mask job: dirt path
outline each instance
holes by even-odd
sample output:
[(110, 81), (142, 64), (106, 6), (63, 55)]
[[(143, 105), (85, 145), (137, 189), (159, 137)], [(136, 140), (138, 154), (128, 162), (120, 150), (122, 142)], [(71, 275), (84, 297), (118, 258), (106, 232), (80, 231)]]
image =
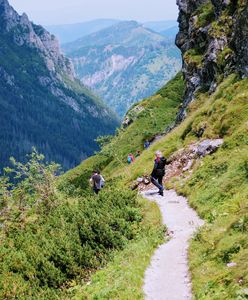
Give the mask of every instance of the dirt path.
[(164, 197), (157, 195), (157, 190), (150, 190), (142, 193), (142, 195), (149, 200), (156, 201), (161, 210), (163, 218), (163, 222), (167, 227), (171, 235), (170, 241), (160, 246), (156, 251), (152, 259), (150, 267), (146, 270), (144, 287), (145, 299), (150, 300), (184, 300), (192, 299), (190, 277), (188, 267), (188, 261), (187, 254), (190, 239), (199, 226), (203, 225), (203, 221), (199, 218), (194, 210), (190, 208), (186, 198), (177, 195), (175, 191), (171, 190), (164, 193)]

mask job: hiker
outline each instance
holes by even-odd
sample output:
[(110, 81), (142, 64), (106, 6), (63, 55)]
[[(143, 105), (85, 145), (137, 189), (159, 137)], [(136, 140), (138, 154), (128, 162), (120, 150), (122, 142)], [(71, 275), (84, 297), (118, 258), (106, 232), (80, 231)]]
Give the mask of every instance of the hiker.
[(98, 194), (101, 189), (103, 188), (105, 181), (103, 177), (101, 176), (99, 171), (98, 170), (94, 170), (96, 171), (93, 171), (93, 174), (90, 180), (91, 183), (93, 188), (94, 193)]
[(164, 187), (163, 186), (163, 178), (165, 174), (165, 170), (166, 160), (163, 156), (161, 152), (162, 151), (156, 151), (155, 155), (156, 155), (154, 162), (154, 167), (151, 176), (151, 181), (159, 190), (159, 195), (163, 196)]
[(140, 156), (141, 155), (141, 151), (139, 150), (137, 150), (135, 156), (136, 158)]
[(133, 154), (129, 153), (127, 159), (128, 164), (130, 164), (134, 162), (135, 160)]
[(150, 143), (147, 139), (144, 144), (144, 149), (148, 149), (150, 145)]

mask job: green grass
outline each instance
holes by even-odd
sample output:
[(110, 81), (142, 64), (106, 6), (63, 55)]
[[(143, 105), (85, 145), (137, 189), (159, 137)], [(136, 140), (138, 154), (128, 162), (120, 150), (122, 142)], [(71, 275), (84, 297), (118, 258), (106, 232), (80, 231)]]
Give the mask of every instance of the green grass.
[[(184, 83), (181, 72), (164, 87), (154, 96), (144, 100), (134, 107), (139, 106), (144, 108), (144, 110), (140, 112), (135, 120), (130, 126), (125, 129), (120, 129), (117, 135), (96, 155), (83, 162), (80, 166), (68, 172), (60, 179), (63, 189), (70, 190), (74, 193), (78, 190), (81, 192), (87, 190), (89, 178), (93, 169), (99, 168), (107, 178), (118, 176), (130, 177), (132, 174), (131, 168), (127, 167), (127, 155), (131, 152), (135, 154), (137, 150), (143, 150), (143, 144), (146, 139), (150, 139), (164, 131), (169, 126), (174, 122), (180, 104), (181, 104), (184, 91)], [(132, 114), (132, 108), (127, 114)]]
[[(248, 245), (247, 233), (248, 227), (248, 109), (248, 79), (241, 80), (235, 75), (231, 75), (221, 83), (213, 95), (199, 94), (197, 98), (190, 106), (188, 110), (188, 116), (184, 122), (144, 152), (140, 156), (133, 165), (127, 166), (122, 158), (122, 149), (125, 145), (125, 151), (130, 152), (136, 144), (135, 133), (143, 124), (151, 122), (150, 117), (137, 118), (131, 126), (124, 130), (103, 150), (101, 154), (94, 157), (69, 174), (73, 180), (84, 170), (97, 163), (102, 165), (111, 185), (111, 178), (118, 177), (120, 181), (129, 184), (139, 176), (143, 174), (149, 174), (152, 168), (154, 152), (159, 148), (167, 158), (176, 151), (187, 146), (192, 143), (198, 141), (197, 132), (203, 125), (206, 129), (201, 139), (216, 138), (224, 138), (224, 144), (216, 153), (203, 159), (200, 163), (195, 164), (192, 175), (188, 177), (171, 178), (170, 186), (175, 188), (179, 193), (187, 196), (191, 204), (205, 220), (206, 224), (192, 242), (190, 249), (190, 267), (192, 275), (193, 289), (195, 299), (219, 299), (247, 299), (246, 290), (248, 286), (248, 265), (247, 261)], [(94, 290), (96, 297), (91, 299), (100, 299), (96, 288), (97, 282), (106, 295), (111, 291), (121, 292), (126, 283), (124, 279), (120, 281), (118, 275), (110, 280), (105, 271), (101, 271), (92, 284), (85, 288), (89, 293)], [(119, 160), (114, 158), (108, 165), (107, 155), (102, 154), (113, 145)], [(121, 264), (119, 258), (110, 267), (113, 272), (118, 274), (118, 268)], [(131, 276), (129, 269), (123, 269), (123, 276)], [(236, 262), (236, 266), (232, 268), (227, 267), (228, 262)], [(144, 133), (137, 140), (142, 141)], [(140, 103), (145, 105), (146, 101)], [(112, 282), (109, 288), (109, 281)]]
[(73, 289), (76, 294), (73, 298), (75, 300), (84, 300), (109, 299), (113, 300), (121, 299), (125, 300), (132, 299), (143, 299), (144, 297), (142, 290), (144, 279), (144, 274), (146, 269), (149, 264), (151, 256), (156, 248), (163, 240), (163, 228), (161, 225), (161, 217), (159, 209), (156, 204), (140, 199), (140, 205), (142, 206), (143, 218), (143, 229), (140, 233), (139, 238), (132, 242), (121, 252), (117, 252), (112, 261), (107, 266), (107, 267), (93, 275), (90, 282), (82, 287), (77, 287)]
[(197, 19), (196, 23), (197, 27), (204, 27), (206, 26), (213, 21), (215, 16), (214, 7), (210, 0), (207, 2), (203, 4), (195, 11), (195, 15), (197, 15)]
[[(194, 171), (190, 178), (175, 178), (171, 180), (171, 187), (176, 188), (178, 192), (187, 196), (191, 204), (205, 220), (206, 224), (191, 244), (190, 253), (190, 261), (195, 299), (246, 299), (245, 290), (248, 286), (248, 265), (247, 261), (248, 243), (247, 235), (248, 225), (248, 137), (248, 92), (247, 87), (248, 79), (240, 80), (234, 74), (223, 82), (211, 97), (203, 94), (192, 104), (188, 118), (176, 129), (156, 144), (148, 151), (141, 156), (140, 160), (133, 165), (131, 171), (133, 179), (144, 170), (151, 170), (153, 153), (157, 149), (161, 149), (166, 156), (179, 149), (184, 147), (197, 140), (196, 133), (203, 123), (207, 127), (202, 139), (213, 138), (224, 138), (224, 145), (214, 154), (203, 159), (201, 163), (195, 165)], [(227, 267), (228, 262), (235, 262), (238, 266), (231, 268)]]

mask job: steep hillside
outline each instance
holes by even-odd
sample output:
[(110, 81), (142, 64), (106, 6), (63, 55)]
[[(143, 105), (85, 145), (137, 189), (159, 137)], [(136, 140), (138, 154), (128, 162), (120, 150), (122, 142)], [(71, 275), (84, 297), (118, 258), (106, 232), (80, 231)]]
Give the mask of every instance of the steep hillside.
[(26, 15), (19, 16), (6, 0), (0, 0), (0, 88), (0, 125), (1, 129), (0, 140), (1, 144), (0, 163), (0, 168), (7, 165), (10, 156), (14, 156), (19, 160), (23, 160), (25, 155), (34, 146), (46, 155), (48, 160), (53, 160), (61, 163), (63, 167), (67, 169), (74, 166), (96, 150), (97, 146), (94, 140), (99, 135), (113, 133), (118, 122), (113, 113), (104, 106), (102, 102), (93, 95), (74, 78), (73, 67), (68, 59), (61, 55), (57, 40), (44, 29), (30, 22)]
[(59, 40), (61, 44), (72, 42), (84, 36), (88, 35), (106, 28), (118, 23), (119, 21), (120, 20), (104, 19), (96, 19), (98, 20), (93, 20), (91, 21), (73, 24), (57, 25), (45, 26), (47, 30), (56, 36)]
[(178, 72), (181, 66), (180, 55), (172, 40), (168, 40), (164, 37), (139, 25), (137, 22), (132, 21), (128, 22), (123, 22), (63, 46), (65, 53), (71, 58), (78, 76), (83, 83), (97, 92), (105, 101), (109, 105), (115, 109), (120, 116), (123, 116), (130, 107), (139, 100), (149, 96), (156, 92), (161, 86)]
[[(28, 163), (24, 165), (14, 162), (15, 175), (19, 180), (9, 191), (9, 184), (5, 177), (0, 177), (0, 238), (1, 242), (0, 253), (0, 298), (7, 299), (20, 298), (26, 299), (30, 298), (46, 300), (61, 299), (71, 299), (75, 296), (91, 299), (94, 292), (81, 291), (80, 283), (84, 287), (89, 286), (89, 281), (94, 273), (108, 265), (113, 263), (113, 257), (116, 265), (121, 262), (122, 268), (112, 265), (112, 271), (106, 273), (112, 283), (119, 282), (114, 288), (111, 283), (108, 288), (99, 288), (98, 299), (135, 299), (142, 297), (142, 284), (143, 272), (149, 263), (150, 257), (155, 249), (163, 239), (164, 229), (161, 225), (161, 217), (155, 204), (146, 202), (138, 197), (120, 178), (126, 177), (126, 156), (128, 152), (142, 146), (144, 137), (152, 137), (156, 134), (165, 130), (174, 120), (184, 92), (184, 86), (181, 73), (176, 78), (149, 100), (143, 101), (139, 106), (145, 110), (136, 116), (130, 111), (134, 120), (134, 125), (120, 131), (110, 144), (105, 146), (99, 154), (87, 160), (77, 168), (56, 179), (54, 175), (57, 169), (57, 165), (46, 165), (43, 157), (36, 152), (32, 154)], [(89, 178), (92, 173), (92, 169), (97, 167), (106, 168), (104, 172), (121, 177), (109, 179), (103, 192), (97, 197), (93, 196), (88, 183)], [(134, 141), (129, 150), (130, 137)], [(130, 277), (130, 267), (134, 274)], [(131, 284), (130, 279), (135, 278)], [(156, 121), (150, 117), (155, 117)]]
[[(93, 169), (104, 169), (105, 175), (114, 176), (131, 175), (129, 168), (127, 168), (127, 156), (130, 152), (134, 154), (139, 150), (143, 151), (143, 145), (146, 140), (152, 141), (158, 136), (166, 131), (174, 122), (176, 115), (181, 104), (184, 92), (184, 84), (182, 75), (180, 72), (176, 77), (154, 95), (150, 98), (146, 99), (135, 105), (128, 111), (126, 118), (129, 120), (127, 128), (125, 123), (118, 131), (117, 135), (113, 137), (107, 137), (101, 141), (102, 149), (97, 155), (90, 158), (76, 168), (66, 173), (63, 177), (65, 179), (64, 186), (68, 184), (74, 187), (74, 190), (81, 189), (79, 190), (89, 189), (88, 179)], [(149, 167), (144, 164), (142, 174), (149, 172)]]
[[(201, 1), (179, 1), (180, 13), (180, 32), (176, 42), (181, 45), (183, 51), (184, 65), (183, 71), (186, 81), (186, 87), (183, 105), (176, 121), (183, 121), (169, 133), (161, 137), (147, 150), (143, 152), (133, 165), (127, 167), (125, 155), (118, 151), (109, 163), (106, 157), (111, 157), (113, 149), (118, 149), (117, 144), (126, 145), (125, 154), (138, 148), (131, 145), (136, 139), (135, 132), (137, 128), (141, 134), (141, 129), (147, 122), (158, 119), (144, 110), (147, 117), (140, 127), (138, 118), (111, 142), (105, 146), (98, 156), (91, 158), (79, 167), (69, 172), (66, 181), (71, 186), (81, 188), (82, 172), (96, 166), (100, 167), (108, 178), (117, 178), (130, 186), (140, 176), (149, 174), (152, 168), (154, 152), (159, 148), (169, 160), (168, 173), (165, 183), (168, 188), (174, 188), (180, 193), (188, 197), (191, 204), (205, 220), (206, 224), (195, 237), (191, 244), (190, 253), (190, 268), (192, 276), (194, 298), (199, 299), (224, 299), (247, 299), (248, 277), (247, 253), (248, 249), (247, 227), (248, 209), (248, 183), (247, 179), (248, 139), (248, 104), (247, 100), (248, 94), (246, 71), (247, 48), (245, 36), (247, 35), (246, 21), (247, 17), (247, 4), (243, 2)], [(193, 156), (188, 151), (202, 142), (208, 142), (216, 139), (223, 139), (223, 145), (212, 154)], [(101, 278), (95, 277), (95, 281), (90, 286), (82, 289), (86, 295), (93, 294), (96, 298), (100, 293), (96, 285), (108, 285), (108, 276), (104, 273)], [(198, 47), (202, 47), (202, 53), (195, 52)], [(233, 31), (229, 26), (228, 20), (233, 24)], [(146, 137), (146, 130), (141, 135)], [(82, 299), (78, 293), (78, 299)]]
[[(144, 299), (142, 288), (144, 273), (154, 249), (162, 242), (163, 230), (160, 224), (160, 217), (153, 204), (146, 202), (129, 189), (138, 185), (137, 178), (150, 173), (153, 166), (154, 152), (159, 149), (168, 158), (167, 173), (164, 184), (169, 188), (174, 188), (180, 193), (188, 197), (190, 203), (206, 222), (191, 242), (189, 257), (194, 299), (203, 300), (247, 300), (248, 278), (248, 234), (248, 81), (245, 71), (247, 56), (246, 36), (247, 4), (242, 1), (199, 1), (183, 0), (178, 2), (180, 6), (180, 33), (177, 39), (184, 38), (182, 46), (187, 47), (183, 71), (186, 83), (180, 73), (155, 95), (135, 105), (129, 110), (122, 126), (115, 137), (105, 136), (97, 140), (102, 146), (101, 151), (58, 179), (54, 179), (55, 165), (47, 166), (40, 163), (41, 158), (34, 153), (30, 163), (24, 166), (27, 174), (11, 191), (5, 177), (0, 179), (1, 232), (0, 295), (3, 299), (20, 298), (57, 299)], [(195, 40), (201, 31), (187, 26), (192, 21), (208, 23), (207, 29), (202, 25), (206, 36), (205, 43), (212, 42), (212, 30), (219, 29), (219, 21), (223, 26), (231, 16), (234, 24), (232, 37), (225, 35), (228, 45), (232, 46), (239, 41), (240, 49), (232, 48), (230, 68), (217, 69), (219, 62), (208, 61), (207, 52), (202, 56), (195, 55)], [(99, 168), (106, 179), (106, 186), (97, 197), (92, 195), (88, 180), (94, 168)], [(223, 141), (215, 151), (201, 151), (196, 155), (192, 151), (196, 146), (217, 139)], [(141, 154), (132, 165), (127, 165), (127, 153), (140, 150)], [(146, 138), (154, 142), (147, 150), (143, 150), (143, 143)], [(225, 63), (229, 61), (224, 48), (218, 50), (218, 56), (223, 55)], [(202, 78), (207, 70), (214, 87)], [(200, 76), (197, 88), (193, 85), (196, 74)], [(181, 110), (177, 120), (182, 122), (174, 127), (179, 108)], [(219, 32), (223, 38), (225, 26)], [(23, 170), (23, 166), (17, 165), (19, 172)]]
[[(247, 161), (248, 145), (247, 134), (248, 104), (246, 100), (248, 92), (247, 87), (247, 79), (242, 80), (236, 75), (230, 75), (217, 89), (211, 97), (207, 94), (200, 94), (188, 110), (188, 116), (183, 123), (151, 146), (149, 150), (143, 151), (141, 155), (132, 166), (127, 166), (125, 156), (122, 151), (123, 147), (118, 148), (117, 144), (126, 145), (125, 152), (132, 151), (138, 147), (131, 146), (137, 136), (134, 131), (140, 127), (138, 119), (129, 127), (119, 134), (113, 144), (106, 145), (96, 157), (91, 158), (79, 167), (67, 174), (64, 184), (69, 184), (66, 190), (84, 190), (87, 186), (85, 174), (89, 175), (92, 168), (99, 167), (111, 183), (110, 178), (117, 178), (128, 185), (142, 175), (150, 173), (153, 163), (154, 152), (159, 148), (172, 162), (178, 150), (187, 155), (187, 148), (193, 144), (209, 139), (224, 138), (224, 145), (215, 153), (205, 157), (201, 157), (189, 164), (189, 160), (185, 159), (181, 170), (176, 170), (173, 176), (165, 178), (167, 187), (175, 189), (189, 198), (191, 204), (205, 220), (206, 224), (193, 240), (190, 250), (190, 266), (193, 282), (193, 292), (196, 299), (246, 299), (248, 284), (248, 277), (247, 254), (248, 248), (247, 229), (248, 202)], [(108, 273), (104, 272), (101, 278), (97, 277), (89, 287), (82, 287), (86, 295), (101, 295), (97, 285), (108, 286), (106, 293), (117, 284), (118, 279), (110, 284)], [(203, 127), (207, 128), (202, 134), (198, 134)], [(115, 149), (114, 159), (108, 160), (113, 154), (113, 149)], [(138, 130), (145, 138), (145, 131)], [(83, 299), (79, 291), (77, 299)], [(146, 122), (155, 118), (150, 119), (148, 112)], [(123, 294), (119, 288), (118, 293)], [(175, 164), (180, 165), (179, 161)]]
[[(248, 285), (247, 248), (247, 201), (248, 197), (247, 178), (248, 129), (247, 124), (248, 107), (247, 100), (247, 81), (234, 74), (225, 79), (211, 96), (206, 93), (200, 93), (188, 109), (188, 117), (168, 134), (161, 136), (174, 121), (184, 93), (184, 84), (180, 74), (153, 97), (133, 107), (128, 114), (131, 124), (119, 131), (116, 137), (102, 139), (103, 147), (100, 152), (60, 178), (58, 183), (60, 204), (53, 213), (49, 213), (45, 222), (41, 221), (34, 226), (31, 221), (38, 216), (22, 213), (20, 221), (16, 220), (9, 230), (11, 234), (5, 244), (6, 250), (15, 238), (16, 242), (8, 255), (5, 251), (4, 267), (0, 279), (4, 287), (4, 295), (44, 295), (45, 299), (52, 299), (56, 296), (64, 297), (69, 292), (68, 298), (77, 299), (109, 298), (114, 299), (142, 299), (142, 279), (153, 250), (161, 241), (161, 230), (152, 207), (148, 207), (127, 190), (138, 177), (149, 174), (152, 168), (154, 153), (159, 148), (171, 163), (175, 160), (180, 169), (172, 176), (166, 177), (166, 187), (172, 187), (189, 198), (191, 204), (205, 220), (206, 224), (193, 240), (190, 251), (190, 265), (193, 282), (193, 291), (196, 299), (246, 299), (246, 292)], [(177, 160), (178, 151), (187, 155), (187, 148), (196, 143), (215, 138), (221, 138), (225, 141), (218, 151), (205, 157), (199, 157), (190, 164), (184, 159), (182, 168)], [(89, 178), (94, 168), (100, 168), (107, 181), (107, 186), (98, 199), (90, 196)], [(43, 255), (34, 261), (24, 241), (32, 236), (31, 246), (40, 251), (39, 237), (34, 236), (32, 231), (40, 229), (44, 240), (50, 247), (42, 248)], [(139, 149), (142, 155), (129, 167), (126, 161), (126, 155)], [(159, 136), (148, 150), (142, 150), (143, 141), (147, 138), (152, 139), (155, 135)], [(63, 231), (53, 230), (54, 234), (52, 240), (47, 231), (57, 223), (59, 218)], [(24, 263), (19, 264), (17, 252), (20, 246)], [(84, 258), (79, 255), (82, 245), (86, 250)], [(109, 259), (109, 250), (114, 250), (114, 261)], [(49, 267), (49, 273), (41, 271), (40, 265)], [(32, 281), (32, 289), (25, 281), (26, 275)], [(73, 237), (66, 239), (66, 232), (73, 232)], [(42, 258), (48, 258), (55, 263), (55, 267)], [(105, 267), (94, 274), (98, 266)], [(25, 265), (30, 262), (27, 275)], [(31, 274), (39, 274), (35, 281)], [(62, 290), (58, 288), (68, 279)], [(12, 287), (13, 277), (17, 288)], [(53, 258), (47, 254), (54, 252)], [(7, 224), (11, 224), (9, 216)], [(57, 236), (61, 237), (58, 244)], [(147, 225), (147, 215), (150, 220)]]

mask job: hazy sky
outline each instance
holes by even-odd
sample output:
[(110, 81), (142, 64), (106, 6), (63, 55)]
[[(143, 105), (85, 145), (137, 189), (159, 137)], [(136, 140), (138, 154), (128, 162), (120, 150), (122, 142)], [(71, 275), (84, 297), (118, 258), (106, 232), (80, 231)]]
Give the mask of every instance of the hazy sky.
[(31, 20), (37, 23), (44, 25), (75, 23), (101, 18), (110, 18), (126, 20), (148, 21), (169, 20), (176, 19), (178, 12), (176, 4), (176, 0), (44, 0), (40, 1), (34, 0), (9, 0), (10, 3), (19, 13), (26, 12)]

